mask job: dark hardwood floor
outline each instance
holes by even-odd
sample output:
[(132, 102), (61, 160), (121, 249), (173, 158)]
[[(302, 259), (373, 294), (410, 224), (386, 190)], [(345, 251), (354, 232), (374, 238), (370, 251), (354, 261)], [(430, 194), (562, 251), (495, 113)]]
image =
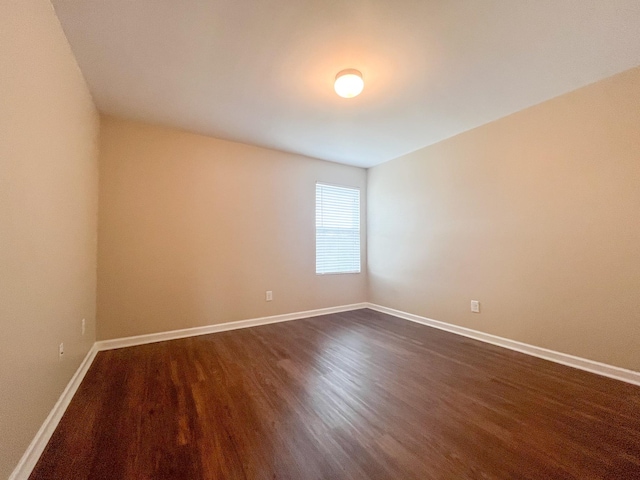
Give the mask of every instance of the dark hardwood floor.
[(368, 310), (357, 311), (99, 353), (30, 478), (37, 479), (315, 479), (636, 479), (640, 478), (640, 387), (625, 384)]

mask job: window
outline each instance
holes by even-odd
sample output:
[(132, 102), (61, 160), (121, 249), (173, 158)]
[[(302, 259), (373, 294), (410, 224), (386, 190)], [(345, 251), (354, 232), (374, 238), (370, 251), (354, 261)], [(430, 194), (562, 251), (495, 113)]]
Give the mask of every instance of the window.
[(361, 269), (360, 248), (360, 189), (316, 183), (316, 274), (360, 273)]

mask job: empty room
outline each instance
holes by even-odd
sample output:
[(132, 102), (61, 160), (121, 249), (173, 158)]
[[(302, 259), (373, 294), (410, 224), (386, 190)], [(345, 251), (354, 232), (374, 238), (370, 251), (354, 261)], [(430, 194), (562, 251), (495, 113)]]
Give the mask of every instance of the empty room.
[(640, 479), (640, 3), (636, 0), (245, 0), (0, 0), (0, 478), (12, 480), (155, 479), (219, 480), (468, 479)]

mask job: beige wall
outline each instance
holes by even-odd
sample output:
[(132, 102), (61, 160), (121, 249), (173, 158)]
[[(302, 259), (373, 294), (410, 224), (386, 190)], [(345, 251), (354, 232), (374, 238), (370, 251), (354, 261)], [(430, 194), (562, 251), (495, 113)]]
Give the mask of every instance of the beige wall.
[[(101, 134), (98, 277), (98, 338), (105, 339), (165, 331), (366, 301), (366, 260), (363, 255), (363, 274), (315, 276), (315, 181), (361, 187), (364, 208), (366, 180), (365, 170), (135, 122), (103, 116)], [(265, 302), (265, 290), (273, 290), (273, 302)]]
[[(640, 67), (368, 170), (368, 222), (370, 302), (481, 331), (640, 371)], [(482, 314), (470, 313), (470, 299), (482, 301)]]
[[(86, 86), (51, 6), (47, 0), (0, 1), (0, 330), (0, 479), (8, 477), (60, 395), (95, 339), (96, 242), (97, 222), (97, 135), (99, 120)], [(64, 359), (58, 362), (58, 345), (63, 341), (65, 345)], [(88, 321), (86, 335), (81, 337), (81, 319)]]

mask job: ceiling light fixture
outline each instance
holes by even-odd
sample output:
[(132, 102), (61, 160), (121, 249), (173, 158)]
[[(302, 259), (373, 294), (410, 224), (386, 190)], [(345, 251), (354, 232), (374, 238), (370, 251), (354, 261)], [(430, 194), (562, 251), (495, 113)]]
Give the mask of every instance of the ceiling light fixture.
[(351, 98), (357, 96), (363, 91), (364, 83), (361, 72), (354, 69), (347, 69), (337, 73), (334, 88), (338, 95), (344, 98)]

